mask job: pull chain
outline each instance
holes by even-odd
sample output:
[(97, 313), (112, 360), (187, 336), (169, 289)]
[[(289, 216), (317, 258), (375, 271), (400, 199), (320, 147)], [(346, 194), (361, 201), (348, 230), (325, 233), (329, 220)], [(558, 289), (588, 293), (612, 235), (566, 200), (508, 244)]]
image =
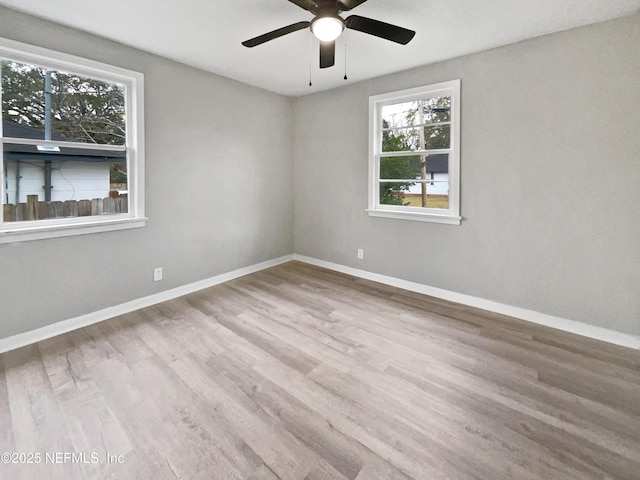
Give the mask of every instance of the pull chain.
[(313, 86), (312, 85), (312, 34), (310, 30), (309, 37), (309, 87)]
[[(312, 68), (313, 63), (312, 58), (313, 54), (312, 49), (313, 51), (313, 41), (312, 34), (310, 31), (309, 38), (309, 87), (312, 87), (313, 83), (312, 82), (312, 72), (313, 66)], [(347, 33), (345, 29), (344, 34), (344, 81), (348, 80), (347, 71)]]
[(345, 28), (344, 35), (344, 69), (345, 73), (344, 78), (345, 81), (348, 80), (347, 73), (347, 31)]

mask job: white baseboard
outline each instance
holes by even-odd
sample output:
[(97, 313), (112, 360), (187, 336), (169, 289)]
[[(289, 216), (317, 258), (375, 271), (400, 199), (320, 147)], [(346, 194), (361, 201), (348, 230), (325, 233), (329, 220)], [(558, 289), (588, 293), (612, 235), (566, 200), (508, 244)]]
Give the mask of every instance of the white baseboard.
[(6, 352), (44, 340), (121, 315), (207, 288), (268, 268), (293, 260), (293, 254), (281, 257), (225, 273), (206, 279), (151, 295), (128, 302), (50, 325), (6, 338), (0, 339), (0, 353)]
[(562, 318), (526, 309), (496, 302), (477, 297), (412, 282), (389, 276), (374, 273), (301, 255), (293, 254), (294, 260), (314, 265), (361, 278), (450, 301), (513, 317), (590, 338), (625, 347), (636, 349), (640, 349), (640, 337), (572, 320)]
[(217, 285), (252, 273), (295, 260), (384, 284), (493, 312), (510, 316), (586, 337), (626, 347), (640, 350), (640, 337), (576, 321), (570, 320), (463, 294), (337, 264), (297, 254), (288, 255), (236, 270), (111, 307), (6, 338), (0, 339), (0, 353), (12, 350), (44, 340), (121, 315)]

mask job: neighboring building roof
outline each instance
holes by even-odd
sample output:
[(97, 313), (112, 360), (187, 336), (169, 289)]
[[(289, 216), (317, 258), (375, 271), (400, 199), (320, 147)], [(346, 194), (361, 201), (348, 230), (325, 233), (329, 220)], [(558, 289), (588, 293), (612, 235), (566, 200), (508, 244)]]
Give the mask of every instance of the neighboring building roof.
[(448, 154), (436, 154), (434, 155), (428, 155), (426, 162), (426, 169), (428, 173), (448, 173)]
[[(19, 138), (32, 139), (40, 140), (44, 138), (44, 130), (16, 123), (6, 119), (2, 120), (3, 137)], [(52, 140), (64, 141), (68, 141), (68, 138), (58, 135), (52, 134)]]
[[(4, 158), (8, 160), (24, 160), (28, 159), (37, 160), (76, 161), (117, 163), (126, 163), (126, 153), (106, 150), (90, 150), (79, 148), (60, 147), (60, 152), (43, 152), (38, 150), (36, 146), (31, 145), (4, 143)], [(36, 128), (18, 124), (5, 119), (2, 120), (3, 137), (43, 140), (43, 131)], [(58, 141), (70, 141), (66, 137), (53, 134), (51, 140)]]

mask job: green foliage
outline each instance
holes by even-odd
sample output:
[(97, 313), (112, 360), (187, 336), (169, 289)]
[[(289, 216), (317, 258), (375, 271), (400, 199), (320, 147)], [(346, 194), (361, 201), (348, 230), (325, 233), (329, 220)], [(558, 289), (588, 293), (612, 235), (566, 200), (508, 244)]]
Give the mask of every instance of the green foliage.
[(118, 184), (127, 183), (127, 178), (126, 165), (122, 164), (112, 164), (110, 167), (110, 184)]
[[(424, 148), (428, 150), (431, 149), (448, 148), (450, 145), (450, 124), (443, 125), (442, 122), (450, 122), (451, 97), (436, 97), (423, 100), (417, 103), (416, 108), (410, 110), (406, 115), (405, 119), (406, 125), (413, 125), (421, 123), (428, 125), (424, 127)], [(418, 129), (410, 130), (408, 142), (414, 149), (418, 149), (420, 142)], [(421, 114), (422, 118), (418, 118)]]
[[(79, 142), (115, 145), (122, 145), (125, 141), (125, 99), (123, 87), (115, 84), (68, 73), (55, 71), (51, 73), (52, 82), (51, 109), (51, 121), (52, 133)], [(2, 69), (2, 119), (45, 131), (45, 68), (8, 61), (3, 61), (1, 65)]]
[[(380, 178), (387, 179), (401, 178), (406, 179), (415, 177), (415, 168), (412, 162), (408, 162), (406, 157), (386, 157), (380, 164)], [(396, 182), (392, 183), (386, 182), (380, 182), (380, 203), (387, 205), (402, 205), (404, 201), (402, 193), (414, 184), (414, 182)], [(402, 134), (393, 134), (389, 131), (383, 131), (382, 146), (382, 152), (401, 151), (409, 150), (406, 136)], [(388, 122), (383, 120), (383, 128), (389, 128)], [(420, 157), (410, 157), (416, 159), (420, 162)]]

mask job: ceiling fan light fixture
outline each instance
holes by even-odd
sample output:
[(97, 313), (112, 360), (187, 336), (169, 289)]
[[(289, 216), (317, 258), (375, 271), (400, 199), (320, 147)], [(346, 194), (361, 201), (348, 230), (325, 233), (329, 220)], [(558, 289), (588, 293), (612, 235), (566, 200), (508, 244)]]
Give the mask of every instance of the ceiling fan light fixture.
[(324, 42), (328, 42), (336, 40), (341, 34), (345, 27), (344, 22), (340, 17), (334, 16), (322, 16), (324, 17), (319, 17), (313, 20), (311, 24), (311, 31), (317, 39)]

